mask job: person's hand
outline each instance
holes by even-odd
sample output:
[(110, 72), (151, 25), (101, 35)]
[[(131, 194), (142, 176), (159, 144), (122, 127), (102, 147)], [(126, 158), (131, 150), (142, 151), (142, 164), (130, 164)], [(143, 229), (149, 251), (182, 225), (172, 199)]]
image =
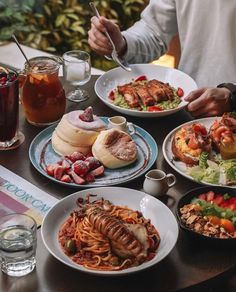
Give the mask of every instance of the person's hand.
[(111, 55), (112, 49), (112, 48), (111, 44), (108, 39), (105, 35), (104, 33), (106, 30), (109, 34), (115, 45), (118, 55), (122, 56), (125, 52), (126, 48), (126, 42), (121, 33), (119, 28), (116, 24), (102, 16), (99, 18), (95, 16), (91, 18), (91, 28), (88, 33), (88, 42), (92, 49), (97, 53), (101, 55)]
[(230, 91), (226, 88), (201, 88), (191, 92), (185, 99), (185, 100), (189, 102), (187, 109), (191, 114), (194, 117), (207, 117), (221, 115), (225, 112), (227, 112), (231, 110), (230, 101)]

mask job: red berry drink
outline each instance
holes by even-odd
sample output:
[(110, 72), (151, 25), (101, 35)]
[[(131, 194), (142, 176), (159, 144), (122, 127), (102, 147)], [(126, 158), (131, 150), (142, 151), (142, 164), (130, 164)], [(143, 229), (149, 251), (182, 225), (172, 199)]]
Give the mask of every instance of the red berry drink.
[(18, 139), (17, 130), (18, 126), (19, 106), (19, 92), (18, 75), (15, 71), (1, 67), (0, 68), (0, 150), (12, 146)]

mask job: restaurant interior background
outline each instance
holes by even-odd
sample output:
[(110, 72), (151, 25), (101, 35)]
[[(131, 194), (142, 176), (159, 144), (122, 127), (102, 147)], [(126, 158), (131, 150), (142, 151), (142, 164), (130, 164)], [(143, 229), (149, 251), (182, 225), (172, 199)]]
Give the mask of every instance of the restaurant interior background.
[[(114, 67), (115, 64), (93, 53), (90, 48), (87, 41), (92, 13), (86, 0), (26, 0), (0, 0), (0, 45), (12, 41), (11, 37), (13, 32), (21, 43), (32, 48), (54, 54), (60, 55), (67, 51), (75, 49), (81, 49), (90, 53), (93, 67), (106, 71)], [(101, 1), (94, 1), (101, 14), (115, 21), (123, 31), (138, 20), (141, 12), (149, 2), (148, 0), (103, 0)], [(153, 63), (160, 64), (165, 66), (174, 67), (178, 66), (179, 54), (179, 44), (177, 35), (171, 42), (168, 53)]]
[[(90, 24), (90, 20), (92, 13), (88, 6), (89, 0), (0, 0), (0, 46), (13, 41), (11, 37), (14, 32), (21, 44), (49, 53), (60, 55), (67, 51), (75, 49), (81, 49), (90, 53), (93, 67), (106, 71), (115, 66), (115, 64), (93, 53), (90, 48), (87, 41)], [(102, 15), (114, 20), (118, 24), (122, 30), (126, 29), (139, 19), (141, 11), (145, 8), (149, 1), (147, 0), (102, 0), (98, 1), (94, 0), (95, 4)], [(168, 53), (157, 60), (153, 63), (171, 67), (177, 67), (179, 59), (180, 49), (178, 36), (175, 36), (169, 46)], [(234, 288), (235, 279), (235, 277), (231, 284)]]

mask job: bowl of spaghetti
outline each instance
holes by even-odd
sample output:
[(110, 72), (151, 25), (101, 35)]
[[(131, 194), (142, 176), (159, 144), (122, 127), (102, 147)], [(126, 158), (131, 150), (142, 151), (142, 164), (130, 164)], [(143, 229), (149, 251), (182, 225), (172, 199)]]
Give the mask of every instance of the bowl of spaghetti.
[(122, 275), (135, 272), (140, 271), (156, 264), (168, 255), (175, 245), (178, 237), (178, 225), (174, 216), (167, 206), (155, 198), (142, 192), (126, 188), (116, 187), (103, 187), (99, 188), (88, 189), (74, 193), (61, 200), (48, 212), (43, 221), (41, 230), (43, 242), (48, 250), (53, 256), (66, 265), (81, 271), (93, 274), (102, 275)]

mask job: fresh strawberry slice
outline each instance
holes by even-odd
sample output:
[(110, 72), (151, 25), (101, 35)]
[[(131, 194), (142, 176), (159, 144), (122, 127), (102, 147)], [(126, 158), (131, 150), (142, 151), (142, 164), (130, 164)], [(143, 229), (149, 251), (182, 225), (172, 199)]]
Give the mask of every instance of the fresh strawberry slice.
[(46, 167), (46, 171), (48, 175), (53, 176), (54, 176), (54, 172), (55, 168), (59, 165), (57, 164), (50, 164)]
[(86, 181), (78, 175), (73, 171), (71, 171), (70, 174), (72, 176), (74, 183), (79, 184), (80, 185), (85, 183)]
[(204, 193), (201, 194), (197, 197), (201, 200), (206, 200), (206, 194)]
[(90, 170), (92, 170), (97, 168), (101, 165), (100, 164), (99, 160), (92, 156), (88, 157), (87, 157), (85, 161), (86, 162), (88, 163), (89, 169)]
[(77, 160), (79, 161), (74, 162), (72, 166), (72, 168), (77, 175), (84, 176), (89, 172), (89, 166), (87, 162), (81, 160)]
[(83, 153), (79, 152), (74, 152), (70, 155), (65, 156), (65, 158), (71, 160), (69, 161), (74, 162), (78, 160), (85, 160), (86, 157), (85, 157)]
[(61, 163), (62, 167), (66, 168), (64, 169), (66, 170), (70, 169), (71, 165), (71, 164), (68, 160), (64, 159), (62, 161), (62, 165)]
[(92, 173), (88, 173), (85, 177), (85, 181), (87, 182), (91, 182), (95, 181), (95, 178), (93, 174)]
[(71, 183), (72, 181), (71, 177), (67, 174), (64, 174), (60, 180), (61, 181), (67, 183)]
[(104, 174), (104, 170), (105, 170), (103, 165), (101, 165), (101, 166), (89, 172), (91, 174), (95, 177), (96, 177), (100, 176)]
[(63, 167), (59, 165), (55, 167), (54, 174), (54, 178), (58, 180), (60, 180), (62, 177), (65, 171), (64, 167)]
[(213, 191), (210, 191), (206, 193), (206, 201), (210, 202), (213, 201), (215, 195)]
[(79, 117), (82, 121), (86, 122), (90, 122), (94, 121), (93, 116), (93, 110), (91, 106), (89, 106), (89, 107), (85, 109), (83, 113), (79, 115)]

